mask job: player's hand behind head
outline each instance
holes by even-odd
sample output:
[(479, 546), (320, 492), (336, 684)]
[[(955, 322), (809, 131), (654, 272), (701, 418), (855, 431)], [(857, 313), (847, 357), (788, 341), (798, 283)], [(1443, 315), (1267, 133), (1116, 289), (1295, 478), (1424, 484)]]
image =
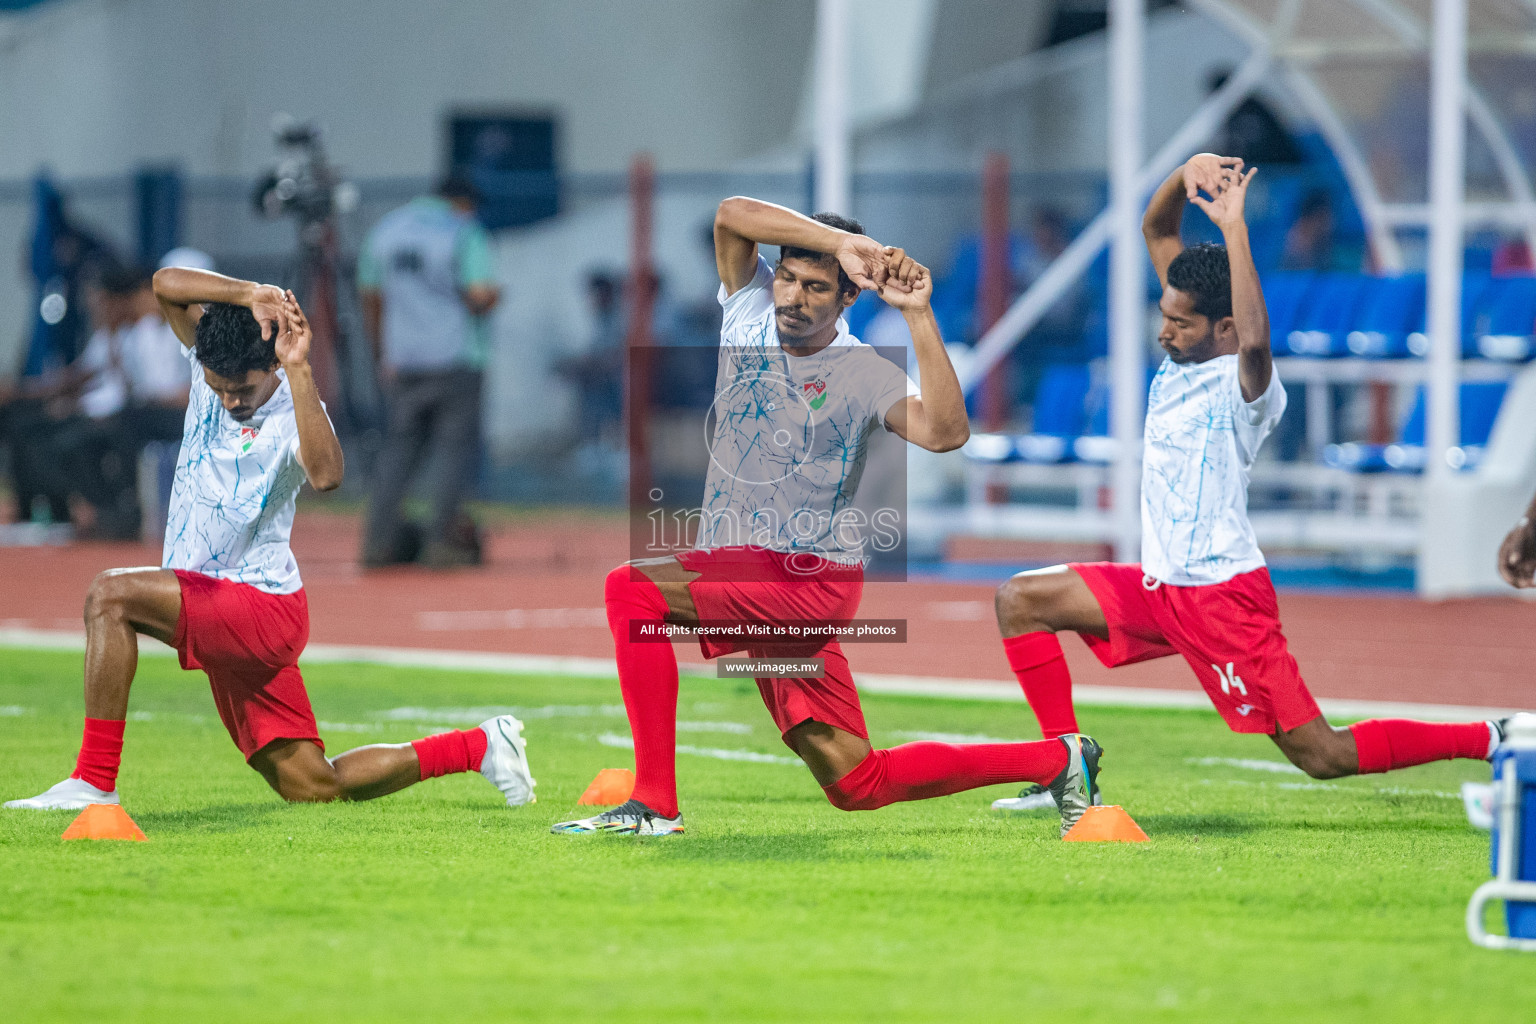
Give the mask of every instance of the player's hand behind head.
[(1519, 589), (1525, 589), (1536, 586), (1536, 531), (1529, 520), (1523, 518), (1508, 534), (1501, 545), (1498, 555), (1498, 569), (1502, 578), (1511, 585)]
[(1244, 174), (1239, 170), (1232, 168), (1224, 169), (1222, 180), (1211, 189), (1204, 189), (1211, 197), (1195, 194), (1190, 201), (1204, 211), (1215, 225), (1224, 231), (1242, 225), (1244, 221), (1244, 205), (1248, 185), (1257, 171), (1256, 166)]
[(293, 293), (289, 291), (285, 295), (278, 322), (278, 332), (275, 342), (276, 355), (283, 366), (298, 366), (307, 362), (312, 338), (310, 326)]
[(1201, 190), (1214, 196), (1231, 172), (1242, 173), (1244, 161), (1237, 157), (1225, 157), (1210, 153), (1200, 153), (1191, 157), (1184, 165), (1182, 173), (1187, 199), (1193, 200)]
[(932, 278), (928, 269), (908, 256), (900, 248), (888, 247), (884, 250), (887, 263), (887, 282), (877, 291), (881, 298), (891, 306), (900, 310), (919, 310), (928, 307), (932, 294)]
[(253, 316), (261, 326), (263, 340), (274, 339), (279, 331), (282, 312), (286, 299), (286, 293), (281, 289), (272, 285), (256, 285), (251, 295), (250, 308)]
[(878, 290), (885, 282), (887, 273), (885, 251), (881, 245), (868, 236), (849, 234), (843, 241), (834, 255), (851, 281), (861, 289)]

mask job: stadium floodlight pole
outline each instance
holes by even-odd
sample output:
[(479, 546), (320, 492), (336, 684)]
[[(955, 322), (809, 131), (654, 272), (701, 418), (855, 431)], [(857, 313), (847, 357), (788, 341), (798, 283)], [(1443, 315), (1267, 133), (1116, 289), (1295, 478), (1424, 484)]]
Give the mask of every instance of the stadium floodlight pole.
[(1427, 316), (1430, 338), (1427, 372), (1427, 469), (1431, 478), (1453, 472), (1446, 458), (1459, 441), (1460, 315), (1464, 236), (1464, 168), (1466, 123), (1465, 104), (1467, 0), (1436, 0), (1431, 55), (1430, 165), (1429, 174), (1431, 204)]
[[(1013, 304), (1006, 313), (978, 342), (972, 359), (958, 372), (963, 390), (969, 397), (997, 364), (1083, 274), (1110, 239), (1111, 210), (1101, 211)], [(1138, 180), (1139, 195), (1145, 196), (1194, 152), (1254, 90), (1272, 65), (1268, 49), (1256, 49), (1219, 90), (1211, 94), (1141, 170)]]
[(1140, 445), (1144, 410), (1146, 290), (1144, 241), (1140, 229), (1141, 188), (1138, 181), (1141, 158), (1145, 0), (1113, 0), (1109, 21), (1110, 78), (1109, 85), (1109, 168), (1111, 225), (1109, 320), (1111, 431), (1115, 444), (1111, 480), (1114, 559), (1121, 562), (1137, 561), (1140, 556)]
[(830, 211), (851, 217), (850, 158), (847, 61), (849, 57), (847, 0), (818, 0), (816, 19), (814, 91), (813, 99), (815, 150), (814, 204), (817, 211)]

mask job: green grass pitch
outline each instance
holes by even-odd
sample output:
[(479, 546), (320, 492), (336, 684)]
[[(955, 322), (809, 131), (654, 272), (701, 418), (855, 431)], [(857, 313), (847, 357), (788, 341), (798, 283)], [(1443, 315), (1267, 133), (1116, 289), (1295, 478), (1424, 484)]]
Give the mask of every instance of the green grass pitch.
[[(1452, 793), (1487, 770), (1466, 762), (1326, 785), (1233, 762), (1281, 760), (1266, 740), (1229, 734), (1213, 713), (1086, 709), (1083, 724), (1106, 744), (1104, 787), (1153, 837), (1144, 846), (1062, 844), (1052, 816), (1002, 817), (988, 808), (1004, 787), (851, 815), (831, 808), (802, 766), (772, 761), (721, 760), (709, 750), (787, 755), (750, 684), (684, 678), (679, 768), (688, 835), (657, 841), (549, 835), (597, 770), (631, 763), (616, 682), (344, 665), (312, 665), (306, 675), (329, 749), (408, 738), (512, 706), (526, 719), (540, 802), (514, 811), (476, 774), (436, 780), (372, 804), (286, 807), (244, 766), (217, 719), (202, 674), (182, 673), (169, 658), (145, 658), (134, 692), (120, 791), (150, 843), (60, 842), (72, 814), (0, 811), (0, 1017), (7, 1020), (492, 1021), (634, 1017), (659, 1020), (878, 1021), (996, 1020), (1526, 1020), (1536, 982), (1536, 957), (1476, 950), (1463, 935), (1465, 900), (1488, 872), (1488, 837), (1469, 828)], [(79, 655), (0, 650), (0, 798), (33, 794), (67, 774), (80, 738)], [(931, 733), (1029, 739), (1034, 725), (1024, 705), (874, 696), (866, 710), (878, 746)]]

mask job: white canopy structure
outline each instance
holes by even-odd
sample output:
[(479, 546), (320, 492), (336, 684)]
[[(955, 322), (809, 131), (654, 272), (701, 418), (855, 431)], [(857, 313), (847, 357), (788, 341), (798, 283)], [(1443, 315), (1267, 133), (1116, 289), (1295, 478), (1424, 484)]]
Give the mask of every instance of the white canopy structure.
[[(1284, 94), (1311, 120), (1338, 159), (1365, 225), (1372, 262), (1379, 271), (1428, 270), (1430, 356), (1415, 375), (1428, 383), (1428, 480), (1419, 556), (1421, 591), (1440, 594), (1477, 590), (1490, 571), (1464, 572), (1448, 564), (1448, 530), (1460, 530), (1455, 509), (1434, 510), (1451, 492), (1477, 486), (1449, 468), (1446, 457), (1458, 440), (1458, 385), (1461, 377), (1460, 294), (1465, 229), (1491, 226), (1522, 232), (1536, 250), (1536, 202), (1531, 169), (1536, 163), (1536, 0), (1188, 0), (1189, 8), (1221, 24), (1249, 44), (1250, 56), (1159, 151), (1142, 165), (1137, 140), (1143, 85), (1145, 0), (1112, 0), (1110, 20), (1110, 204), (981, 340), (963, 381), (968, 391), (1026, 334), (1111, 240), (1111, 357), (1114, 508), (1100, 519), (1099, 539), (1113, 543), (1119, 557), (1136, 557), (1140, 516), (1136, 513), (1145, 334), (1144, 267), (1137, 221), (1147, 196), (1158, 181), (1207, 140), (1239, 104), (1260, 84)], [(1536, 463), (1501, 456), (1497, 429), (1484, 475), (1505, 473), (1504, 490), (1512, 494), (1530, 486)], [(1487, 500), (1467, 497), (1485, 516), (1515, 516), (1509, 497)], [(1477, 557), (1491, 524), (1466, 537), (1464, 560)], [(1518, 383), (1509, 400), (1518, 414), (1523, 390)], [(1520, 450), (1536, 449), (1535, 421), (1531, 440)]]

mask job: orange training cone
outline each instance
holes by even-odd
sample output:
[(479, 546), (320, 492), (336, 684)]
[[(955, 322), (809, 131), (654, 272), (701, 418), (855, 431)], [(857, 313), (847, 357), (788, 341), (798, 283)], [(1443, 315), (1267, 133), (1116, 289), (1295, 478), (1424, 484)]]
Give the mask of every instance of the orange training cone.
[(75, 819), (62, 835), (63, 840), (89, 839), (105, 840), (147, 841), (147, 837), (120, 806), (115, 804), (91, 804)]
[(578, 800), (579, 805), (601, 805), (606, 806), (624, 804), (632, 794), (635, 784), (635, 774), (627, 769), (602, 769)]
[(1089, 807), (1080, 819), (1063, 837), (1063, 841), (1088, 842), (1145, 842), (1150, 839), (1121, 806), (1115, 805)]

